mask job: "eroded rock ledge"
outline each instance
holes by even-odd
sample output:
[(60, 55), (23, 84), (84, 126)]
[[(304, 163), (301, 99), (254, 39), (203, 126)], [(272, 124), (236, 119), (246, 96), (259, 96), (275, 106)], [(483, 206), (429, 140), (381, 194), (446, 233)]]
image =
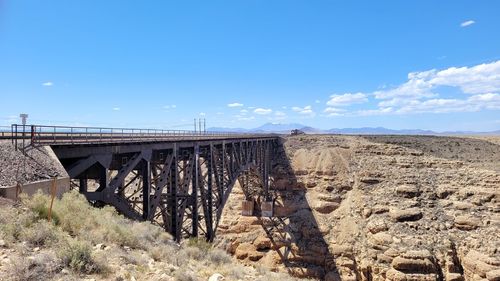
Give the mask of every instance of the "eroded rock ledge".
[(239, 216), (242, 194), (233, 194), (224, 215), (218, 242), (244, 263), (264, 265), (277, 271), (288, 271), (297, 276), (333, 280), (500, 280), (500, 146), (499, 141), (465, 138), (388, 136), (300, 136), (288, 138), (285, 143), (286, 154), (279, 165), (274, 168), (275, 186), (279, 191), (276, 212), (287, 216), (280, 221)]

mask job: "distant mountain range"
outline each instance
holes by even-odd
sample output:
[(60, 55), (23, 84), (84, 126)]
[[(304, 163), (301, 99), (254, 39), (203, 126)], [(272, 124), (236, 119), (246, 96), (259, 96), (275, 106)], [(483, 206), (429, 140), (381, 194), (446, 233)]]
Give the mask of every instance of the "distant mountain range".
[(259, 127), (251, 129), (237, 128), (213, 127), (206, 129), (209, 131), (235, 132), (248, 133), (270, 133), (287, 134), (294, 129), (298, 129), (309, 134), (357, 134), (392, 135), (500, 135), (500, 130), (488, 132), (458, 131), (437, 132), (429, 130), (411, 129), (407, 129), (395, 130), (382, 127), (343, 128), (334, 128), (326, 130), (315, 128), (301, 124), (295, 123), (284, 124), (280, 123), (267, 123)]

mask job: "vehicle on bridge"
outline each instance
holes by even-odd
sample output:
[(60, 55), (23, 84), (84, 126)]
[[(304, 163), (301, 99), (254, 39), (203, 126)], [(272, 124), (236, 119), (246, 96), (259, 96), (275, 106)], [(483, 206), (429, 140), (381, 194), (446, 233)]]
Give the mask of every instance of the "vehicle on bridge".
[(298, 129), (294, 129), (292, 131), (291, 129), (290, 135), (292, 136), (299, 135), (303, 135), (306, 133), (303, 131)]

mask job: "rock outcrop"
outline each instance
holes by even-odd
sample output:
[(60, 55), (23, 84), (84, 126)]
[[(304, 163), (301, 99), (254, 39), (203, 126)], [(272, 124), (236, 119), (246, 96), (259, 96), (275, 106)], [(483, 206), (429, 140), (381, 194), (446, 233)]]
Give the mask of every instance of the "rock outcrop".
[(273, 169), (276, 203), (274, 219), (239, 217), (242, 194), (233, 194), (224, 213), (218, 243), (245, 263), (258, 263), (278, 271), (288, 271), (297, 276), (333, 280), (500, 280), (500, 139), (489, 139), (418, 136), (299, 136), (287, 138), (284, 144), (285, 154)]

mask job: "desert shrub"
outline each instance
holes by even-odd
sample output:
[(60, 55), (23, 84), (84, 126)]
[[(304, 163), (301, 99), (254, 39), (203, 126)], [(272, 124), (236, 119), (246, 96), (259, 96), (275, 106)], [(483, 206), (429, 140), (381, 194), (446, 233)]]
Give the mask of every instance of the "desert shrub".
[(204, 258), (205, 258), (206, 253), (201, 250), (201, 249), (194, 247), (186, 247), (181, 249), (180, 254), (185, 253), (185, 254), (187, 257), (187, 258), (198, 261), (203, 259)]
[(21, 234), (25, 228), (30, 227), (36, 220), (35, 215), (31, 212), (16, 212), (10, 219), (7, 223), (0, 225), (0, 229), (3, 234), (4, 238), (8, 243), (12, 243), (19, 240), (21, 238)]
[(187, 242), (187, 246), (190, 247), (194, 247), (199, 249), (203, 252), (206, 253), (212, 248), (212, 244), (208, 243), (205, 239), (199, 238), (190, 238)]
[(212, 249), (208, 254), (208, 261), (213, 264), (217, 266), (224, 265), (222, 264), (227, 264), (231, 263), (232, 259), (225, 251), (218, 249)]
[(40, 221), (35, 223), (30, 227), (26, 227), (22, 229), (21, 228), (20, 237), (21, 240), (26, 241), (32, 245), (36, 246), (40, 246), (56, 241), (57, 237), (56, 233), (57, 229), (49, 223), (45, 221)]
[(149, 222), (135, 222), (128, 227), (132, 232), (137, 242), (137, 247), (142, 249), (147, 250), (154, 246), (165, 244), (173, 244), (173, 239), (172, 235), (168, 233), (162, 228), (158, 226), (154, 225)]
[(170, 263), (175, 263), (175, 256), (177, 255), (178, 249), (175, 247), (171, 245), (167, 244), (161, 244), (159, 245), (153, 246), (151, 247), (147, 250), (151, 257), (156, 261), (166, 261)]
[(51, 280), (57, 272), (61, 270), (62, 266), (61, 262), (54, 253), (49, 252), (45, 253), (41, 253), (30, 258), (17, 258), (13, 259), (11, 263), (7, 267), (7, 276), (8, 280), (19, 281)]
[[(239, 264), (232, 264), (232, 265), (227, 267), (225, 271), (226, 271), (226, 277), (231, 280), (236, 280), (243, 279), (245, 276), (245, 267)], [(275, 280), (273, 279), (268, 279), (271, 280)]]
[(76, 272), (89, 274), (96, 273), (100, 273), (104, 271), (105, 267), (94, 260), (91, 253), (91, 248), (89, 244), (81, 241), (75, 240), (70, 240), (66, 245), (62, 246), (58, 253), (64, 265), (70, 268)]
[(10, 207), (1, 207), (0, 210), (0, 225), (6, 224), (11, 222), (14, 217), (15, 219), (14, 212), (15, 214), (15, 209)]
[(184, 269), (179, 269), (181, 270), (176, 271), (174, 275), (175, 280), (178, 281), (198, 281), (198, 279), (196, 275), (193, 271)]
[[(50, 196), (44, 195), (40, 190), (30, 198), (22, 197), (23, 202), (35, 213), (37, 219), (41, 219), (48, 220), (49, 213), (50, 201)], [(59, 224), (60, 220), (59, 216), (53, 207), (51, 215), (52, 222), (57, 225)]]
[(133, 248), (140, 248), (140, 242), (137, 233), (134, 232), (131, 226), (132, 222), (120, 217), (116, 213), (106, 212), (105, 211), (104, 215), (96, 219), (96, 227), (92, 230), (98, 240), (106, 241)]
[[(170, 235), (165, 233), (163, 229), (148, 222), (134, 222), (121, 215), (112, 207), (108, 206), (98, 209), (91, 206), (87, 201), (83, 195), (74, 190), (64, 194), (62, 198), (54, 201), (52, 214), (55, 223), (60, 226), (62, 230), (73, 236), (87, 236), (89, 242), (96, 244), (106, 242), (147, 250), (154, 244), (170, 241), (172, 240)], [(26, 198), (22, 201), (40, 218), (46, 219), (48, 214), (48, 207), (50, 203), (50, 197), (41, 193), (37, 193), (31, 198)]]
[(148, 264), (149, 258), (146, 256), (145, 256), (138, 252), (133, 251), (126, 253), (127, 254), (121, 256), (123, 260), (124, 260), (126, 264), (130, 264), (139, 266), (143, 266)]
[(75, 191), (71, 191), (64, 194), (61, 200), (57, 200), (54, 204), (54, 208), (59, 215), (60, 223), (59, 223), (62, 229), (67, 232), (74, 235), (80, 234), (83, 231), (87, 230), (91, 223), (91, 221), (95, 214), (94, 213), (91, 206), (89, 205), (84, 196)]

